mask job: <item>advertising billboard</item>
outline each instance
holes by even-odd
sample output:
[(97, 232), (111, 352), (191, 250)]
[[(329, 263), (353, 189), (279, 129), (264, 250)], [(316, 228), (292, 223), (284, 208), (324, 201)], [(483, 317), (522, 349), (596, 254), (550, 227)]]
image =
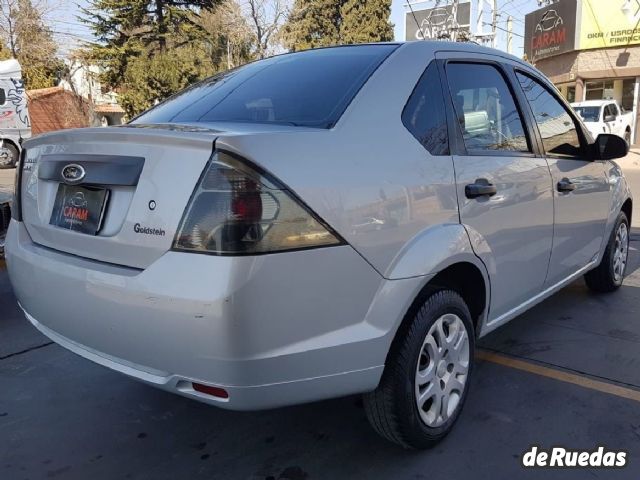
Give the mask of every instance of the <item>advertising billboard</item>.
[(414, 6), (413, 12), (408, 9), (405, 16), (405, 41), (432, 39), (448, 39), (452, 28), (456, 28), (458, 32), (469, 32), (470, 24), (471, 4), (468, 2), (458, 4), (457, 13), (454, 19), (453, 10), (453, 5), (445, 5), (438, 7), (428, 9), (416, 10)]
[(640, 2), (636, 0), (587, 0), (582, 2), (580, 16), (581, 17), (579, 35), (579, 49), (588, 49), (612, 47), (618, 47), (640, 43)]
[(575, 50), (577, 0), (562, 0), (543, 8), (535, 11), (525, 16), (525, 53), (530, 61), (534, 62), (543, 58)]

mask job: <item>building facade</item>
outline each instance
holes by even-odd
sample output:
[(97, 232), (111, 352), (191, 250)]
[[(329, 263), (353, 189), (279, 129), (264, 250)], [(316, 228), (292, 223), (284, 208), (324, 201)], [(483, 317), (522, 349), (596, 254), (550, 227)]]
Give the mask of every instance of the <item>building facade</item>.
[(525, 17), (525, 56), (553, 82), (569, 102), (608, 99), (616, 100), (624, 110), (633, 112), (632, 143), (640, 142), (639, 96), (640, 74), (640, 3), (635, 0), (560, 0), (560, 1), (535, 11)]

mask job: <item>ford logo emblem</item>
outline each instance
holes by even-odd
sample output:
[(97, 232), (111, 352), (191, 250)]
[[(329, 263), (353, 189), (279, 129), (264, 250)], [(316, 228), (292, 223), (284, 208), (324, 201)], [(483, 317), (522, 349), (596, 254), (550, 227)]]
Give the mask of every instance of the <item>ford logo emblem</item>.
[(76, 164), (69, 164), (64, 167), (61, 172), (62, 178), (65, 182), (69, 184), (73, 184), (81, 182), (85, 178), (86, 174), (85, 168), (80, 165)]

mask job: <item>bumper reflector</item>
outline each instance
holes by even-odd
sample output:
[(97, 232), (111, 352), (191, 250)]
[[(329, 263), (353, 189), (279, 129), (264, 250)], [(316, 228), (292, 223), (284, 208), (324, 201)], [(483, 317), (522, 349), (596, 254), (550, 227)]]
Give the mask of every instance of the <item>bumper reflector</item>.
[(227, 391), (222, 388), (195, 383), (192, 383), (192, 386), (195, 391), (209, 395), (215, 397), (223, 399), (228, 399), (229, 395)]

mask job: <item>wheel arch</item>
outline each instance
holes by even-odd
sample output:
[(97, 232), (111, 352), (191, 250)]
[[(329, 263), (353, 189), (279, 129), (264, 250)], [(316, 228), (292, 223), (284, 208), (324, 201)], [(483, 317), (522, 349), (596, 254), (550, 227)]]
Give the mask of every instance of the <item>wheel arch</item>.
[(623, 204), (621, 208), (621, 211), (625, 213), (630, 227), (632, 224), (633, 202), (631, 198), (628, 198)]
[(483, 265), (475, 256), (475, 260), (470, 258), (449, 265), (434, 275), (428, 277), (414, 296), (413, 300), (395, 330), (391, 344), (387, 352), (385, 363), (403, 337), (404, 334), (411, 324), (411, 320), (429, 296), (438, 291), (449, 289), (458, 293), (463, 299), (469, 308), (472, 318), (476, 338), (480, 335), (487, 313), (490, 300), (490, 285), (489, 278)]

